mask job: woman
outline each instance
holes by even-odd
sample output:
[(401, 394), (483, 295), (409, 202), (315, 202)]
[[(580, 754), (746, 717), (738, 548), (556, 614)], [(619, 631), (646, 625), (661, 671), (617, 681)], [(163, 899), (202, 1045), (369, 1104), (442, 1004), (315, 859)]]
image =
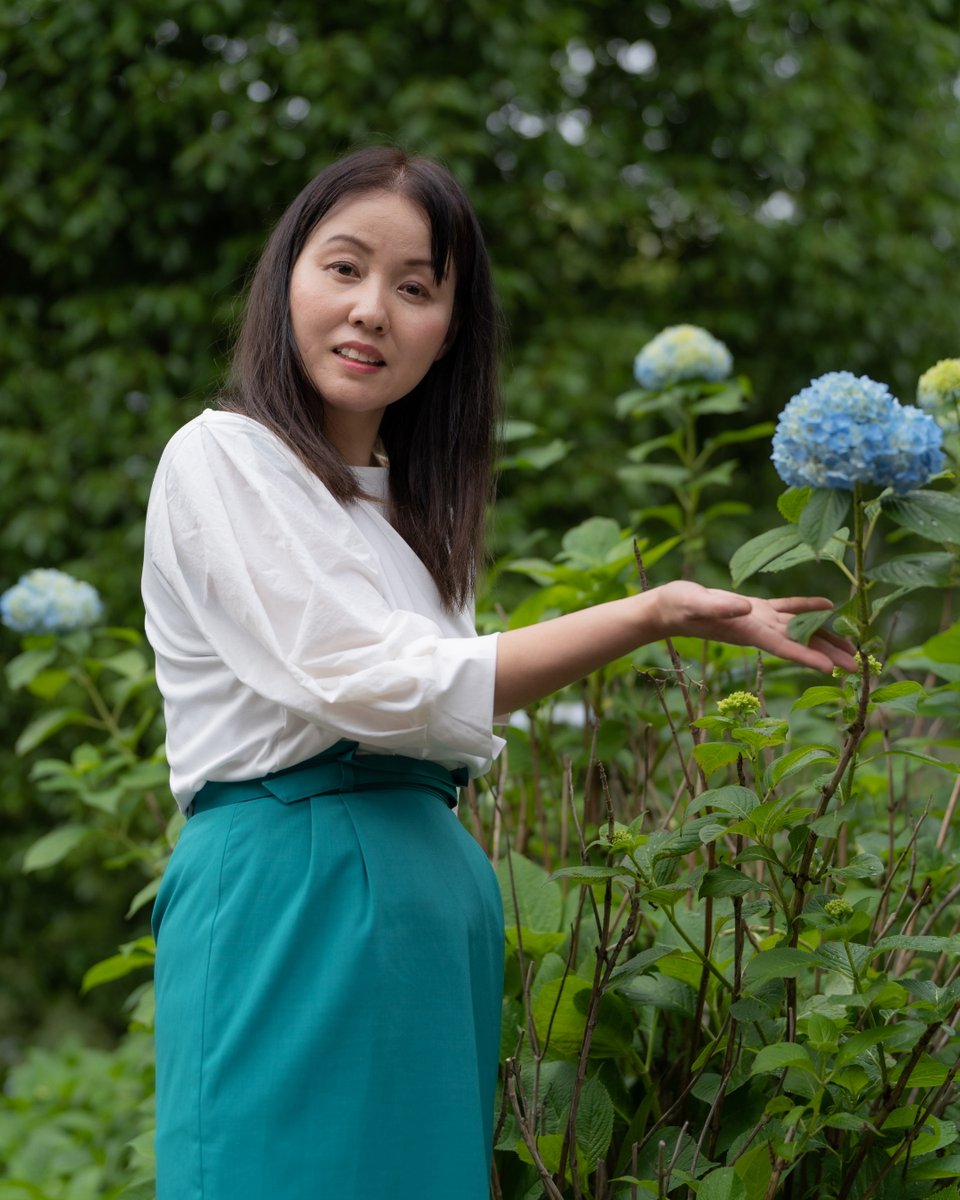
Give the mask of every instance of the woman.
[(143, 594), (166, 712), (172, 789), (189, 817), (157, 899), (158, 1199), (480, 1200), (487, 1195), (502, 983), (502, 916), (496, 882), (484, 855), (451, 812), (460, 783), (487, 770), (502, 744), (492, 731), (493, 715), (526, 705), (644, 643), (679, 633), (758, 647), (821, 670), (852, 665), (848, 645), (826, 633), (801, 647), (785, 633), (791, 614), (830, 606), (821, 599), (758, 600), (680, 582), (520, 630), (478, 638), (468, 615), (482, 542), (497, 405), (497, 312), (483, 240), (467, 198), (443, 167), (393, 149), (373, 148), (337, 161), (308, 185), (279, 221), (255, 272), (227, 396), (175, 435), (161, 459), (148, 512)]

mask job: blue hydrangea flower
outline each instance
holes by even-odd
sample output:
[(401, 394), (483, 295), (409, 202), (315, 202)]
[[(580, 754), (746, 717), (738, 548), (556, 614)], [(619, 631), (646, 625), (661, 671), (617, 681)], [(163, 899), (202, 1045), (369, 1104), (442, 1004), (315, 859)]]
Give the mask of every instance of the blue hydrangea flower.
[(780, 415), (773, 441), (772, 459), (781, 478), (790, 486), (852, 490), (857, 482), (905, 492), (924, 483), (943, 468), (942, 432), (932, 417), (917, 408), (900, 404), (882, 383), (841, 370), (818, 377), (789, 401)]
[(634, 360), (634, 376), (641, 387), (651, 390), (665, 388), (681, 382), (694, 380), (712, 382), (721, 381), (730, 375), (733, 363), (732, 355), (726, 346), (704, 329), (693, 325), (684, 324), (667, 327), (643, 347)]
[(0, 596), (0, 621), (14, 631), (25, 634), (65, 633), (95, 625), (104, 611), (100, 596), (93, 586), (57, 569), (35, 569), (22, 576), (19, 581)]

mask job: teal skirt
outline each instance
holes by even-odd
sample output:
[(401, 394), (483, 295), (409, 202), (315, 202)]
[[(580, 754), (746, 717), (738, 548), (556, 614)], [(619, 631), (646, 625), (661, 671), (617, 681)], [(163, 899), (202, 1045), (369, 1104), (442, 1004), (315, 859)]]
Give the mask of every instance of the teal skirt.
[(498, 885), (485, 854), (450, 809), (457, 790), (452, 775), (439, 766), (401, 757), (355, 756), (353, 743), (343, 743), (299, 768), (245, 784), (208, 784), (199, 794), (168, 867), (155, 907), (158, 1200), (488, 1200), (503, 974), (503, 919)]

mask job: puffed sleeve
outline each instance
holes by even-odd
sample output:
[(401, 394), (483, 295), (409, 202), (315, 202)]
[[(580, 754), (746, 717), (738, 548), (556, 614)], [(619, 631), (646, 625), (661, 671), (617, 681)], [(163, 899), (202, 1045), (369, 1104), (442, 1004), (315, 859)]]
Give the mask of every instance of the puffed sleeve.
[(223, 662), (241, 684), (273, 703), (337, 735), (386, 751), (422, 757), (490, 759), (501, 744), (492, 731), (496, 636), (448, 637), (430, 617), (389, 604), (379, 558), (342, 506), (273, 434), (240, 417), (215, 423), (195, 422), (170, 443), (161, 461), (148, 510), (147, 555), (166, 592), (198, 632), (210, 654)]

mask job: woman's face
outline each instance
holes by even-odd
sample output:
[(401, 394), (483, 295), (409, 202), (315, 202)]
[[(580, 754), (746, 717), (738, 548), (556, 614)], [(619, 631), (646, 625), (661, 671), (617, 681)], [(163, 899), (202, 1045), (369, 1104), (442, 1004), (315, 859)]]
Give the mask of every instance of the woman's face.
[(433, 281), (430, 227), (423, 211), (401, 195), (377, 191), (349, 197), (333, 208), (315, 227), (295, 263), (290, 282), (290, 313), (296, 342), (308, 375), (324, 401), (324, 433), (351, 463), (357, 455), (366, 464), (385, 407), (410, 392), (444, 351), (452, 317), (455, 285), (452, 268), (439, 285)]

